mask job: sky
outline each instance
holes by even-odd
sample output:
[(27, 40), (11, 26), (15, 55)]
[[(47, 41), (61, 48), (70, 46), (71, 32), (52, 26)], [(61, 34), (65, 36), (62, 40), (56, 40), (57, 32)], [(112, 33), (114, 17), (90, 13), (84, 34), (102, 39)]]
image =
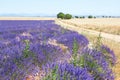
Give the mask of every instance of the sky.
[(75, 15), (107, 15), (120, 16), (120, 0), (0, 0), (0, 14), (39, 14), (50, 15), (54, 15), (60, 12), (69, 13)]

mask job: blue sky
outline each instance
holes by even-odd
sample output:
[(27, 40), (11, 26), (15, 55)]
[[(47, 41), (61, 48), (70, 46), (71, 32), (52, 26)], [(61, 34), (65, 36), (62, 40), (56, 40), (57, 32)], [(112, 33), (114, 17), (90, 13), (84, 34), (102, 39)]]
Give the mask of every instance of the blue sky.
[(111, 15), (120, 16), (120, 0), (0, 0), (0, 14), (46, 14), (50, 15), (57, 14), (59, 12), (70, 13), (76, 15)]

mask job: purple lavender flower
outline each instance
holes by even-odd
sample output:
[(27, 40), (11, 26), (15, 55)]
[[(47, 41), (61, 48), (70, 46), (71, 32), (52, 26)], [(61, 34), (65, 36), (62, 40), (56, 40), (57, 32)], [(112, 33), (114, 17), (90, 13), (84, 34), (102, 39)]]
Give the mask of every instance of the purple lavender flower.
[(107, 62), (106, 57), (104, 57), (103, 53), (99, 51), (93, 49), (85, 48), (84, 47), (83, 51), (79, 51), (81, 57), (82, 55), (84, 58), (84, 60), (83, 67), (87, 67), (85, 68), (97, 79), (101, 79), (99, 80), (104, 79), (102, 80), (106, 79), (110, 80), (114, 80), (114, 76), (111, 68), (109, 65), (108, 60)]
[(85, 47), (88, 43), (88, 41), (84, 36), (74, 32), (73, 32), (66, 34), (59, 36), (61, 37), (57, 37), (57, 39), (56, 39), (58, 43), (60, 43), (64, 44), (64, 45), (69, 47), (71, 50), (73, 47), (74, 40), (76, 40), (80, 48), (81, 47)]
[[(87, 71), (87, 69), (78, 67), (75, 67), (74, 65), (67, 63), (58, 64), (54, 63), (56, 64), (52, 63), (54, 64), (49, 65), (49, 67), (47, 68), (49, 71), (47, 71), (48, 73), (47, 72), (45, 78), (47, 75), (52, 76), (48, 78), (54, 79), (61, 80), (71, 79), (69, 80), (93, 80), (95, 79), (91, 76), (93, 75), (90, 75)], [(55, 73), (56, 74), (56, 78), (54, 78), (52, 77), (54, 74)], [(50, 70), (49, 70), (50, 69), (51, 69), (51, 74), (50, 71)], [(46, 78), (45, 80), (47, 80)]]
[(116, 61), (116, 58), (114, 53), (113, 50), (112, 50), (108, 47), (104, 45), (101, 46), (101, 50), (103, 54), (103, 55), (106, 59), (107, 60), (108, 60), (111, 65), (115, 65)]

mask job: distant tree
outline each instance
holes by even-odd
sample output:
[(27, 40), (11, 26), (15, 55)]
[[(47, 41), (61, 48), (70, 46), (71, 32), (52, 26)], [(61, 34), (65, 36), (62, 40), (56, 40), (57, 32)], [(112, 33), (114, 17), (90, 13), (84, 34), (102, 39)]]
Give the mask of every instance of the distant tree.
[(77, 16), (75, 16), (75, 18), (80, 18)]
[(88, 18), (93, 18), (93, 16), (91, 15), (89, 15)]
[(93, 17), (96, 18), (96, 16)]
[(108, 18), (108, 16), (105, 16), (105, 18)]
[(82, 16), (79, 17), (82, 18)]
[(109, 18), (112, 18), (112, 16), (109, 16)]
[(85, 18), (85, 16), (81, 17), (84, 18)]
[(79, 17), (84, 19), (85, 17), (86, 16), (81, 16)]
[(57, 18), (59, 18), (64, 19), (65, 15), (64, 13), (60, 12), (57, 14)]
[(102, 16), (102, 18), (105, 18), (105, 16)]
[(71, 19), (72, 17), (72, 15), (70, 14), (65, 14), (64, 19)]

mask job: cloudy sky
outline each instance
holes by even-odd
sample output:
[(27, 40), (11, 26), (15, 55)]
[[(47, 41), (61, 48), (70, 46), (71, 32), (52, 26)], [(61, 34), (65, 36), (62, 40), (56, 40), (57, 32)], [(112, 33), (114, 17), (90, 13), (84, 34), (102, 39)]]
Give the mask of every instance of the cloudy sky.
[(120, 0), (0, 0), (0, 14), (46, 14), (50, 15), (57, 14), (59, 12), (70, 13), (76, 15), (109, 15), (120, 16)]

